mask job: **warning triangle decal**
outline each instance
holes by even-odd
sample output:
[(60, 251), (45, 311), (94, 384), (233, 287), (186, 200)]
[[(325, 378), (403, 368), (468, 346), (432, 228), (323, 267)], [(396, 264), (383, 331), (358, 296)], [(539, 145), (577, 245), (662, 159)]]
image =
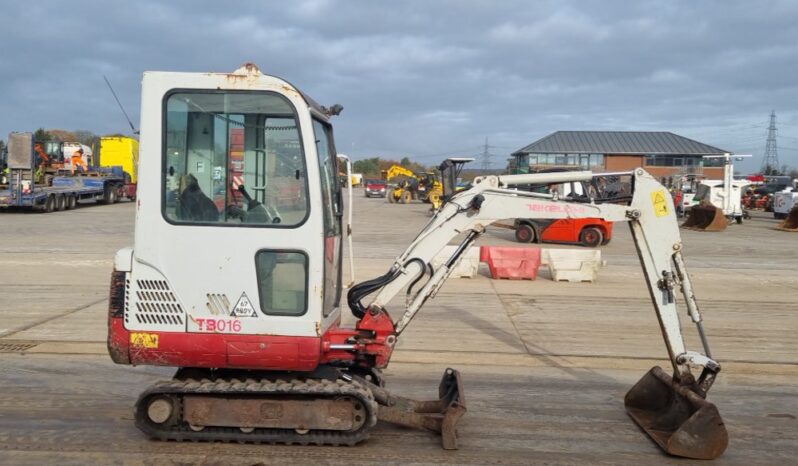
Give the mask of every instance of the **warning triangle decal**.
[(239, 299), (233, 308), (231, 312), (231, 316), (240, 317), (256, 317), (256, 313), (254, 307), (244, 291)]

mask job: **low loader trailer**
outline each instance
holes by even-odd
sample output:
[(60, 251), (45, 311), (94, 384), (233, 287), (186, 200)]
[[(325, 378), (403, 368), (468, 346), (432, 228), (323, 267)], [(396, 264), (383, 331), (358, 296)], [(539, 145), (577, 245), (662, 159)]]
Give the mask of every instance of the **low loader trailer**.
[(108, 204), (118, 201), (125, 188), (125, 178), (108, 170), (90, 167), (88, 171), (74, 172), (70, 170), (58, 170), (52, 174), (43, 172), (37, 168), (33, 137), (32, 133), (12, 133), (9, 137), (8, 166), (4, 184), (0, 185), (0, 207), (5, 208), (13, 207), (30, 209), (46, 212), (74, 209), (79, 202), (90, 200)]

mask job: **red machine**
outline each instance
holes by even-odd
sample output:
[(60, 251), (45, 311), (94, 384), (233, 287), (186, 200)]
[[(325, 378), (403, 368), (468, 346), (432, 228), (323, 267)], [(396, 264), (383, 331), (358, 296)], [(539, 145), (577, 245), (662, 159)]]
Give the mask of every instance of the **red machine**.
[(535, 242), (540, 243), (544, 242), (555, 243), (580, 244), (587, 247), (596, 247), (607, 244), (611, 241), (613, 224), (598, 218), (579, 218), (575, 219), (544, 220), (540, 219), (516, 219), (514, 227), (516, 240), (523, 243)]

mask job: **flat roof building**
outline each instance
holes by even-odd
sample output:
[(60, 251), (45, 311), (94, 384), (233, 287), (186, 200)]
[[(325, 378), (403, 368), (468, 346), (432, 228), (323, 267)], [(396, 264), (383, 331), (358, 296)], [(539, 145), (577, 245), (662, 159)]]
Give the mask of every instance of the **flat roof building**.
[(535, 171), (553, 167), (579, 167), (599, 172), (629, 171), (635, 168), (643, 168), (656, 177), (667, 177), (673, 175), (695, 174), (720, 179), (723, 173), (722, 159), (703, 159), (707, 155), (722, 155), (729, 152), (670, 132), (602, 131), (557, 131), (526, 146), (511, 154), (516, 168), (521, 172)]

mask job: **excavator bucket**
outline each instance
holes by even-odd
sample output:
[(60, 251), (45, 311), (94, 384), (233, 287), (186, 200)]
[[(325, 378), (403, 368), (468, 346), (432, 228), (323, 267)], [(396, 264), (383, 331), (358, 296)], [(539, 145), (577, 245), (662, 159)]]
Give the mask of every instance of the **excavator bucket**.
[(442, 447), (447, 450), (458, 449), (456, 426), (459, 420), (466, 413), (466, 406), (459, 372), (450, 368), (445, 371), (439, 386), (439, 400), (419, 401), (393, 395), (381, 388), (371, 386), (372, 391), (379, 404), (378, 419), (387, 422), (414, 428), (429, 430), (441, 434)]
[(778, 228), (782, 230), (793, 231), (798, 231), (798, 203), (789, 211), (788, 215), (784, 221), (780, 224)]
[(714, 459), (724, 452), (728, 443), (728, 435), (723, 422), (715, 406), (690, 389), (676, 382), (659, 367), (655, 366), (626, 394), (625, 404), (628, 415), (666, 452), (671, 455), (696, 459)]
[(689, 211), (687, 219), (682, 226), (690, 229), (702, 231), (722, 231), (726, 229), (728, 222), (724, 214), (722, 209), (716, 207), (710, 204), (700, 204), (692, 207)]

